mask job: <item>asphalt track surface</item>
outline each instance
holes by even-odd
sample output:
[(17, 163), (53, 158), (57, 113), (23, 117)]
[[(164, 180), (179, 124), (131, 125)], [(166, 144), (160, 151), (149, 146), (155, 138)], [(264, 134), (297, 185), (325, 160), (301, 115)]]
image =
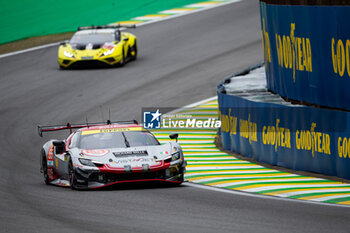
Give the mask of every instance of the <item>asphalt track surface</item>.
[(65, 133), (46, 135), (43, 139), (38, 137), (36, 130), (37, 124), (51, 124), (71, 122), (84, 122), (87, 117), (90, 122), (107, 118), (110, 108), (112, 120), (121, 120), (133, 118), (140, 119), (142, 107), (156, 106), (163, 107), (179, 107), (215, 95), (217, 82), (232, 73), (262, 60), (258, 1), (245, 1), (141, 27), (133, 31), (139, 37), (139, 59), (119, 69), (102, 69), (61, 71), (57, 69), (57, 46), (0, 59), (0, 127), (1, 131), (0, 148), (1, 161), (0, 166), (0, 232), (269, 232), (350, 232), (350, 208), (320, 205), (300, 202), (244, 196), (201, 189), (184, 185), (180, 187), (170, 187), (158, 185), (122, 186), (100, 191), (72, 191), (71, 189), (45, 185), (39, 170), (39, 153), (42, 143), (52, 137), (62, 138)]

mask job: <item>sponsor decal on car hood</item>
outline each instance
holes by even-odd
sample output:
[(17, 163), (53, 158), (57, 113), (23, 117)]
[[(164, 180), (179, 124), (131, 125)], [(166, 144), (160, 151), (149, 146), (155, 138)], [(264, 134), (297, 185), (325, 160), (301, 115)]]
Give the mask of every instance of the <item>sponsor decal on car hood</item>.
[(160, 165), (161, 161), (170, 156), (171, 154), (172, 147), (170, 143), (166, 143), (168, 144), (160, 145), (139, 147), (121, 148), (117, 148), (94, 150), (81, 150), (80, 156), (84, 158), (90, 159), (94, 161), (100, 162), (109, 166), (109, 167), (122, 168), (125, 166), (137, 167), (141, 167), (145, 164), (151, 166)]

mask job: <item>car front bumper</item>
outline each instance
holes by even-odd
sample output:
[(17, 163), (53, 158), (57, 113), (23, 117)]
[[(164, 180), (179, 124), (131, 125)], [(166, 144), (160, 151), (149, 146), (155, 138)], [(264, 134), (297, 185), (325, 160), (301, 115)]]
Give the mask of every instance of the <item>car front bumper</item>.
[(187, 164), (185, 160), (184, 162), (175, 164), (163, 169), (160, 169), (145, 171), (116, 172), (108, 172), (93, 170), (88, 170), (80, 168), (75, 168), (75, 172), (77, 180), (77, 189), (88, 189), (99, 188), (121, 183), (149, 182), (159, 182), (157, 181), (178, 184), (182, 183), (184, 178), (185, 168)]
[(68, 68), (72, 68), (99, 67), (108, 67), (117, 65), (121, 62), (122, 58), (122, 56), (117, 55), (119, 56), (110, 56), (100, 57), (89, 59), (80, 59), (74, 58), (60, 57), (58, 58), (58, 62), (61, 67)]

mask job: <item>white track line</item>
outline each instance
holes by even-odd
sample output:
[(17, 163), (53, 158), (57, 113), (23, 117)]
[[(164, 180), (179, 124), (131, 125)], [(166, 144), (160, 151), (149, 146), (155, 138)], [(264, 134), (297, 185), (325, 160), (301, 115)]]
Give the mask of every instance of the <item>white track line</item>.
[(302, 188), (323, 187), (349, 187), (349, 184), (331, 184), (333, 183), (326, 184), (322, 183), (316, 184), (304, 184), (300, 183), (302, 184), (286, 185), (281, 184), (281, 185), (266, 186), (255, 188), (242, 189), (242, 191), (249, 192), (256, 192), (272, 190), (279, 189), (287, 189), (298, 188)]
[(260, 177), (259, 174), (262, 173), (268, 173), (273, 175), (280, 176), (279, 172), (267, 170), (255, 171), (250, 171), (246, 170), (244, 171), (238, 170), (240, 171), (233, 171), (235, 170), (227, 171), (213, 170), (211, 171), (204, 172), (192, 171), (187, 171), (186, 174), (187, 177), (191, 177), (199, 175), (205, 175), (210, 176), (223, 174), (227, 174), (231, 175), (236, 174), (249, 174), (249, 177), (256, 177), (251, 175), (253, 173), (258, 176), (256, 178)]
[(315, 190), (297, 191), (291, 191), (287, 193), (278, 194), (274, 194), (280, 197), (287, 197), (296, 195), (309, 194), (314, 194), (316, 195), (321, 194), (326, 192), (328, 193), (339, 192), (343, 192), (350, 191), (350, 188), (342, 188), (344, 189), (338, 188), (333, 188), (335, 189), (324, 190), (326, 189)]
[[(228, 180), (233, 179), (238, 177), (236, 176), (233, 175), (229, 176), (222, 176), (207, 178), (195, 178), (195, 182), (198, 183), (213, 181), (220, 180)], [(259, 176), (258, 178), (266, 179), (266, 182), (271, 181), (271, 180), (276, 177), (266, 176)], [(292, 178), (296, 176), (284, 175), (283, 177)], [(220, 187), (224, 187), (222, 186), (208, 184), (211, 186)], [(288, 179), (283, 179), (288, 181), (290, 180)], [(238, 183), (240, 182), (235, 182)]]
[(60, 42), (54, 42), (56, 43), (45, 44), (47, 45), (38, 46), (27, 49), (22, 50), (13, 52), (0, 55), (0, 58), (9, 57), (7, 56), (17, 55), (23, 53), (29, 52), (41, 49), (50, 47), (54, 46), (59, 45)]
[[(186, 15), (192, 14), (207, 10), (212, 9), (234, 3), (242, 1), (243, 0), (233, 0), (231, 1), (230, 1), (222, 3), (208, 7), (196, 10), (190, 11), (180, 14), (169, 16), (165, 18), (158, 19), (145, 22), (137, 24), (136, 28), (137, 27), (138, 27), (162, 21), (164, 21), (179, 17)], [(0, 59), (2, 58), (20, 54), (23, 53), (30, 52), (32, 51), (50, 47), (56, 46), (61, 42), (55, 42), (57, 43), (52, 43), (27, 49), (22, 50), (8, 53), (0, 55)]]
[(236, 195), (252, 197), (275, 200), (277, 199), (290, 202), (294, 202), (311, 204), (316, 205), (323, 205), (341, 208), (349, 208), (350, 206), (328, 203), (311, 201), (305, 200), (295, 199), (285, 198), (281, 198), (274, 196), (263, 195), (259, 194), (243, 192), (229, 189), (218, 188), (211, 186), (209, 186), (198, 184), (186, 182), (181, 185), (186, 186), (197, 188), (214, 191), (231, 194)]

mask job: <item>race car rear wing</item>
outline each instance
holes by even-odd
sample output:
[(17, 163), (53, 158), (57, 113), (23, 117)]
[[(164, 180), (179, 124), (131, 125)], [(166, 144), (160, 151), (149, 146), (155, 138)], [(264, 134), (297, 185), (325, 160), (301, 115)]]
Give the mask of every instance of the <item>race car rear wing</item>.
[(87, 127), (89, 127), (112, 124), (137, 124), (138, 126), (138, 122), (136, 120), (122, 121), (112, 121), (108, 120), (107, 122), (87, 123), (79, 124), (72, 124), (68, 123), (65, 125), (60, 125), (42, 126), (38, 126), (38, 133), (41, 138), (43, 136), (43, 132), (48, 132), (64, 130), (70, 130), (70, 133), (72, 133), (72, 130), (75, 129)]
[(136, 28), (136, 25), (134, 24), (117, 24), (115, 25), (101, 25), (97, 26), (91, 25), (93, 26), (88, 26), (78, 27), (78, 31), (80, 30), (97, 29), (112, 29), (129, 28)]

